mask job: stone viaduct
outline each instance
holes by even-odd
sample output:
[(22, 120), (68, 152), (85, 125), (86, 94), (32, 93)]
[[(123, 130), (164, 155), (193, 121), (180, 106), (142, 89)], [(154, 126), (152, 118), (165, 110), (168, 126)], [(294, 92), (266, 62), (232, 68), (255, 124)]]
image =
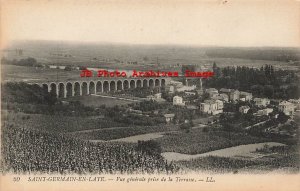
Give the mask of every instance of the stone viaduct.
[(120, 90), (133, 89), (139, 87), (147, 87), (151, 88), (158, 87), (164, 87), (169, 79), (164, 77), (155, 77), (151, 78), (120, 78), (116, 79), (112, 78), (100, 79), (73, 80), (69, 80), (56, 82), (44, 82), (31, 83), (36, 84), (45, 89), (49, 92), (55, 93), (59, 98), (63, 98), (75, 96), (80, 96), (84, 95), (95, 94), (105, 92), (116, 91)]

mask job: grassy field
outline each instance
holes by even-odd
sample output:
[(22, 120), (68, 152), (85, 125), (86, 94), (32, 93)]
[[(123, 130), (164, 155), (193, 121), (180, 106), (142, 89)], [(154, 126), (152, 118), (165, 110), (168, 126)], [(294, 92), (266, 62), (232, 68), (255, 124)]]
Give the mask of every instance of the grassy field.
[(71, 97), (63, 100), (70, 101), (79, 101), (86, 106), (95, 107), (100, 107), (101, 105), (105, 105), (108, 107), (112, 107), (116, 105), (126, 105), (134, 102), (135, 101), (123, 100), (117, 99), (104, 97), (94, 96), (82, 96), (78, 97)]
[(203, 132), (202, 127), (197, 129), (193, 129), (188, 133), (181, 131), (174, 133), (168, 133), (163, 137), (156, 139), (161, 145), (164, 152), (175, 152), (189, 154), (198, 154), (224, 148), (241, 145), (242, 144), (249, 144), (263, 142), (268, 141), (268, 139), (264, 138), (255, 137), (244, 133), (227, 132), (219, 130), (217, 131), (213, 131)]
[(79, 132), (72, 135), (74, 135), (79, 138), (89, 140), (110, 140), (123, 138), (127, 137), (132, 136), (149, 133), (160, 132), (168, 130), (163, 126), (136, 126), (134, 127), (126, 127), (111, 129), (105, 129), (97, 131), (81, 132)]

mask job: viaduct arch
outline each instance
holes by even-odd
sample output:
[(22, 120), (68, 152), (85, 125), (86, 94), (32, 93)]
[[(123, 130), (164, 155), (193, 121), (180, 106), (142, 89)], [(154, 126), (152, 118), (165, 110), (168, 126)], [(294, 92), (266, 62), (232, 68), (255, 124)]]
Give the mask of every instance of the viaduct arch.
[(75, 96), (79, 96), (107, 92), (116, 91), (146, 87), (152, 88), (157, 87), (165, 87), (167, 78), (148, 78), (146, 79), (119, 79), (91, 80), (79, 81), (79, 80), (59, 82), (35, 83), (47, 91), (57, 95), (57, 97), (62, 98), (70, 97)]

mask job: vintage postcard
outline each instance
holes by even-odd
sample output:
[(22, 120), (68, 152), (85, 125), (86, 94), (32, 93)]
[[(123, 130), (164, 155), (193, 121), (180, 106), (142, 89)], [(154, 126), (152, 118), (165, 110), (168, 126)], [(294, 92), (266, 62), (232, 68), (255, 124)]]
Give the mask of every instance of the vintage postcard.
[(300, 148), (299, 144), (300, 124), (300, 1), (288, 0), (118, 0), (0, 0), (1, 114), (1, 138), (0, 191), (101, 190), (182, 190), (300, 191)]

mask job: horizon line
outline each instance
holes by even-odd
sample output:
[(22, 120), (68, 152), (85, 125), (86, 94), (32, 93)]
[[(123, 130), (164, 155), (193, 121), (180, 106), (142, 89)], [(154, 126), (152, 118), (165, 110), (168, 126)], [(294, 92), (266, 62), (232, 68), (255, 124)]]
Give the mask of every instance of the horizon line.
[(172, 46), (198, 48), (196, 47), (219, 48), (289, 48), (300, 49), (300, 45), (298, 46), (286, 46), (280, 45), (282, 46), (276, 45), (261, 45), (255, 46), (227, 45), (219, 45), (199, 44), (190, 44), (170, 43), (166, 43), (162, 44), (156, 43), (151, 44), (147, 43), (140, 43), (120, 42), (99, 41), (90, 41), (70, 40), (54, 40), (36, 39), (32, 39), (24, 40), (26, 39), (21, 39), (19, 40), (12, 40), (8, 45), (21, 42), (23, 43), (26, 42), (44, 42), (55, 43), (76, 44), (86, 44), (103, 45), (107, 44), (108, 45), (117, 45), (138, 46)]

